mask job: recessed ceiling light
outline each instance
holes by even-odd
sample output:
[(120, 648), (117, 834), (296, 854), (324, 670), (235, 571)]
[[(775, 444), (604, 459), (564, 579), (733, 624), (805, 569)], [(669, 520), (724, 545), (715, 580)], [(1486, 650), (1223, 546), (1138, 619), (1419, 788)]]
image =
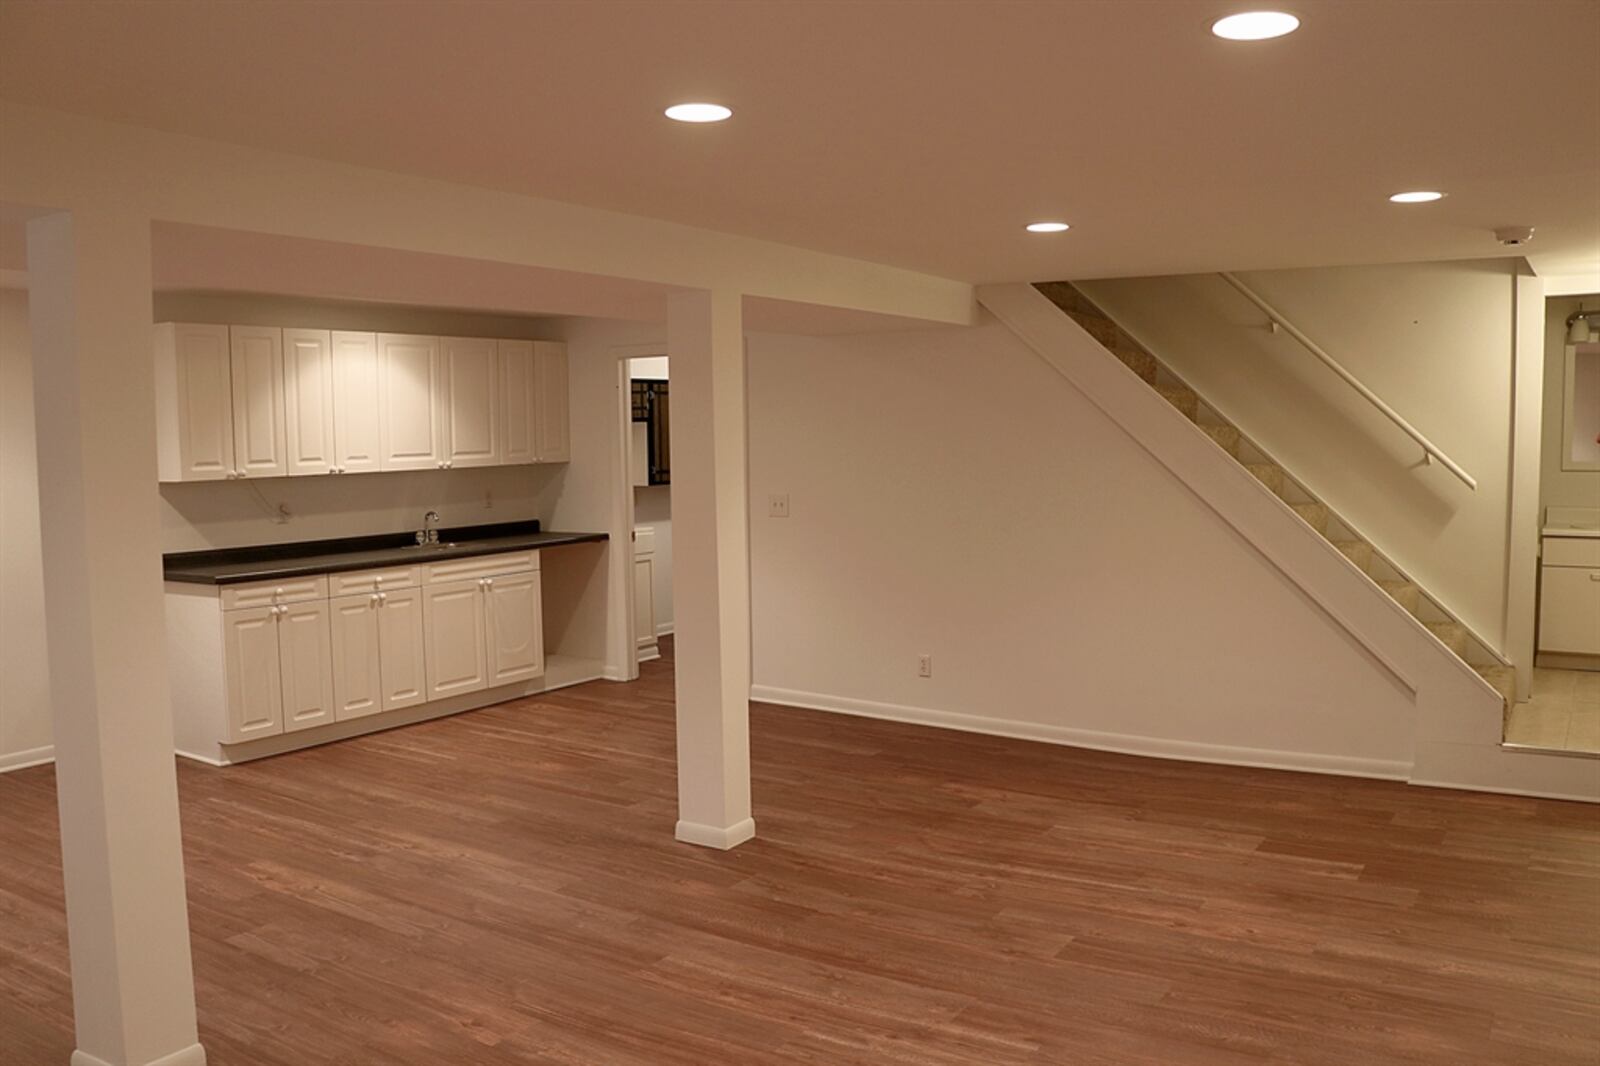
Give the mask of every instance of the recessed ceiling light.
[(1445, 194), (1439, 191), (1425, 190), (1399, 192), (1389, 197), (1391, 202), (1405, 204), (1433, 202), (1442, 199)]
[(1026, 226), (1027, 231), (1035, 233), (1056, 233), (1065, 231), (1070, 228), (1069, 224), (1059, 221), (1039, 221), (1031, 223)]
[(702, 102), (687, 102), (674, 105), (665, 109), (665, 116), (676, 121), (690, 123), (711, 123), (723, 121), (731, 117), (732, 113), (731, 109), (718, 104)]
[(1214, 35), (1229, 40), (1250, 41), (1270, 39), (1286, 35), (1297, 29), (1300, 23), (1296, 16), (1281, 11), (1249, 11), (1235, 14), (1221, 18), (1212, 24), (1211, 30)]

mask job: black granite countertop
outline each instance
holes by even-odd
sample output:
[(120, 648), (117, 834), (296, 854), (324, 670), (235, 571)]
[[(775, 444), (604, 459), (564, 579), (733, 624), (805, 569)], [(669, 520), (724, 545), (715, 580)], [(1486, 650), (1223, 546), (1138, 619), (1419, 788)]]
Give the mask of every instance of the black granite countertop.
[(210, 585), (224, 585), (297, 576), (412, 564), (449, 559), (608, 540), (606, 532), (544, 532), (536, 520), (439, 530), (440, 545), (423, 548), (416, 546), (413, 532), (168, 554), (164, 555), (164, 576), (166, 581)]

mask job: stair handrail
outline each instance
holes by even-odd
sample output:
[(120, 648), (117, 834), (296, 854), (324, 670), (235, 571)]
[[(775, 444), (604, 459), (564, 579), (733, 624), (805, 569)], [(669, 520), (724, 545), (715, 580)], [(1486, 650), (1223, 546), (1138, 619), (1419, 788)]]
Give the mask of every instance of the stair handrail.
[(1380, 397), (1260, 296), (1232, 273), (1221, 272), (1220, 276), (1270, 318), (1276, 327), (1280, 327), (1390, 420), (1423, 449), (1425, 464), (1431, 464), (1436, 458), (1448, 470), (1471, 489), (1476, 490), (1476, 480)]

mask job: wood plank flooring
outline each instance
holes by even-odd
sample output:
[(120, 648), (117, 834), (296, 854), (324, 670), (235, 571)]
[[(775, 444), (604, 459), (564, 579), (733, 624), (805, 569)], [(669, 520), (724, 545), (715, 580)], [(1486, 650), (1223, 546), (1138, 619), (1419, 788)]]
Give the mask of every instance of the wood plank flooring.
[[(761, 706), (752, 711), (758, 839), (728, 854), (676, 844), (670, 648), (633, 686), (595, 684), (222, 771), (179, 763), (201, 1033), (213, 1066), (526, 1063), (643, 1066), (772, 1064), (1178, 1066), (1435, 1064), (1585, 1066), (1600, 1064), (1600, 811), (1576, 804), (1418, 789), (1389, 783), (1157, 761)], [(0, 1063), (64, 1065), (73, 1045), (52, 771), (47, 766), (0, 776)]]

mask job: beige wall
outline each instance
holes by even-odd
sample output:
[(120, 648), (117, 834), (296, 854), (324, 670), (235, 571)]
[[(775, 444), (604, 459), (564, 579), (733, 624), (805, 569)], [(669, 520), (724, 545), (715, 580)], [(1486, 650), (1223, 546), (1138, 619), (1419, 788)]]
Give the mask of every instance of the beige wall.
[(1514, 282), (1515, 260), (1486, 260), (1248, 273), (1241, 277), (1478, 480), (1473, 492), (1438, 465), (1423, 467), (1420, 448), (1285, 334), (1268, 332), (1263, 315), (1214, 275), (1087, 282), (1083, 289), (1216, 407), (1488, 642), (1501, 647), (1505, 639)]
[(1552, 506), (1600, 508), (1600, 471), (1563, 470), (1561, 460), (1564, 449), (1563, 432), (1566, 342), (1566, 318), (1583, 304), (1591, 309), (1600, 305), (1600, 296), (1578, 297), (1551, 298), (1547, 303), (1544, 378), (1543, 435), (1541, 454), (1541, 508)]
[(0, 770), (49, 757), (52, 738), (45, 638), (39, 507), (27, 296), (23, 290), (0, 289), (0, 606), (0, 761)]
[[(1344, 631), (1118, 427), (997, 323), (978, 327), (848, 338), (751, 337), (749, 361), (753, 654), (755, 691), (800, 703), (1115, 746), (1126, 736), (1160, 741), (1132, 746), (1227, 759), (1304, 763), (1302, 756), (1407, 763), (1412, 741), (1409, 699)], [(789, 493), (791, 517), (767, 518), (766, 497)], [(932, 678), (915, 676), (921, 654), (932, 655)]]

